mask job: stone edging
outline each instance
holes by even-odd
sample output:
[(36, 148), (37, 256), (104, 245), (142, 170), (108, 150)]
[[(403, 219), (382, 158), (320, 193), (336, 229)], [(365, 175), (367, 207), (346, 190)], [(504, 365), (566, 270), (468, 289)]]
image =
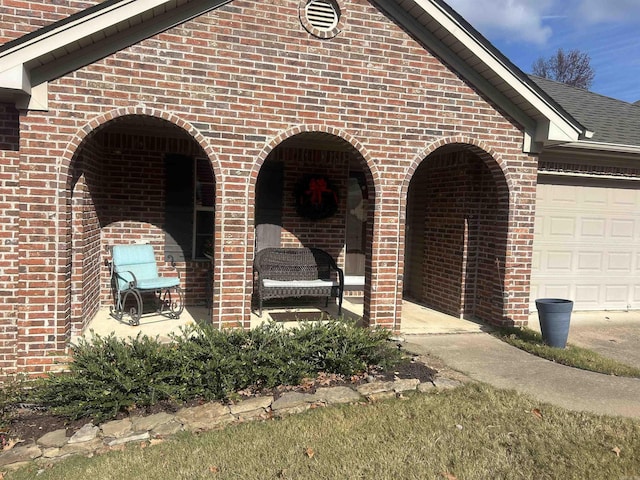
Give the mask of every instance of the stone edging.
[(228, 405), (217, 402), (210, 402), (199, 406), (183, 408), (174, 413), (164, 412), (147, 416), (135, 416), (107, 422), (98, 426), (88, 423), (68, 438), (64, 428), (46, 434), (29, 444), (21, 445), (0, 453), (0, 468), (16, 469), (34, 462), (42, 466), (57, 462), (72, 455), (91, 456), (123, 448), (125, 444), (135, 442), (150, 444), (181, 431), (201, 432), (222, 427), (229, 424), (284, 416), (323, 406), (381, 400), (400, 396), (404, 392), (414, 391), (427, 392), (436, 389), (454, 388), (462, 384), (457, 380), (436, 377), (432, 382), (421, 383), (416, 379), (400, 379), (388, 382), (373, 382), (354, 387), (342, 386), (319, 388), (313, 393), (286, 392), (276, 399), (272, 396), (259, 396)]

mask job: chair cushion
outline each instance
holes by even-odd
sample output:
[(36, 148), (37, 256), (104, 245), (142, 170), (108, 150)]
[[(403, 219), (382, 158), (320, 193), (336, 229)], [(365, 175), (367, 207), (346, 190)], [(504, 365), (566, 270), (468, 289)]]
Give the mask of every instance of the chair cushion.
[(311, 280), (280, 280), (262, 279), (263, 287), (272, 288), (280, 287), (303, 288), (333, 287), (340, 285), (337, 281), (319, 279)]

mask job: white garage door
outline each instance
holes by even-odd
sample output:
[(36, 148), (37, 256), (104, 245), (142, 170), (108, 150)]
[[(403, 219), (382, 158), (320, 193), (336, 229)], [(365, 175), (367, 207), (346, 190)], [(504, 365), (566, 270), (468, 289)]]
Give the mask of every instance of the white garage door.
[(538, 184), (533, 263), (531, 285), (531, 310), (535, 310), (535, 298), (552, 297), (573, 299), (575, 310), (619, 310), (640, 308), (640, 185), (632, 185), (610, 182), (604, 185), (595, 186), (585, 183), (577, 185), (567, 185), (544, 183)]

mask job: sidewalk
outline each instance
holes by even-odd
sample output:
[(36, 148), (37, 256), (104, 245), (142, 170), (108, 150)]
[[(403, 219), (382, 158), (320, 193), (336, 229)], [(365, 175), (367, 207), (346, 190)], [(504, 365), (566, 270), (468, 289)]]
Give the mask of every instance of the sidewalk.
[(533, 396), (542, 402), (554, 404), (568, 409), (610, 415), (640, 418), (640, 379), (616, 377), (586, 371), (560, 365), (529, 354), (505, 343), (486, 333), (462, 333), (439, 335), (406, 335), (404, 347), (411, 352), (419, 354), (429, 354), (439, 358), (450, 367), (463, 373), (475, 380), (487, 383), (499, 388), (510, 389)]

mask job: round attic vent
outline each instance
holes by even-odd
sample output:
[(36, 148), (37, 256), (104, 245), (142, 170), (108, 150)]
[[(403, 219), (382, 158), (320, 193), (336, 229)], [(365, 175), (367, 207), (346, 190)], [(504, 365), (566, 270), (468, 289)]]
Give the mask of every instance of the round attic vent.
[(305, 7), (305, 15), (310, 25), (314, 28), (320, 31), (327, 32), (335, 29), (339, 22), (340, 12), (337, 3), (331, 0), (310, 0)]

